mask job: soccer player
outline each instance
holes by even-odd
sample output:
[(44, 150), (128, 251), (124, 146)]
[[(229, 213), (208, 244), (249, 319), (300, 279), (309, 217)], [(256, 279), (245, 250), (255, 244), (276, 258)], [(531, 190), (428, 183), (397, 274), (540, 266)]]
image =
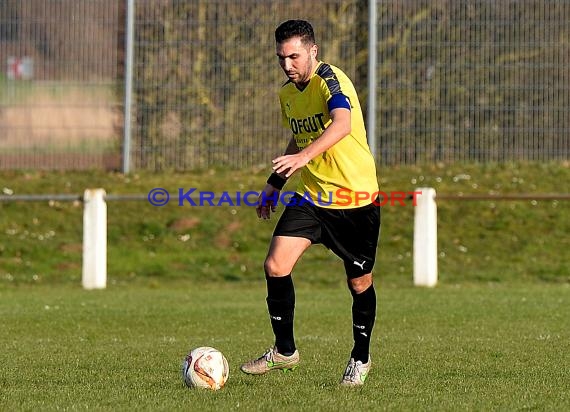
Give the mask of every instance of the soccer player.
[(341, 381), (343, 385), (352, 386), (363, 385), (371, 366), (369, 351), (371, 334), (375, 322), (376, 298), (372, 274), (380, 228), (380, 204), (370, 196), (378, 191), (375, 163), (367, 142), (362, 112), (354, 86), (350, 80), (340, 69), (317, 59), (318, 50), (312, 26), (305, 20), (290, 20), (281, 24), (275, 31), (276, 51), (279, 63), (288, 79), (279, 92), (283, 122), (293, 135), (283, 155), (273, 159), (273, 171), (264, 188), (257, 207), (259, 218), (268, 219), (275, 208), (279, 194), (287, 179), (298, 169), (301, 173), (299, 185), (276, 225), (264, 266), (267, 288), (267, 305), (275, 340), (274, 346), (261, 356), (242, 365), (241, 370), (246, 373), (256, 375), (277, 369), (293, 369), (299, 362), (299, 354), (295, 342), (293, 330), (295, 295), (291, 273), (297, 261), (309, 246), (320, 243), (334, 252), (344, 263), (348, 286), (353, 298), (352, 315), (354, 345)]

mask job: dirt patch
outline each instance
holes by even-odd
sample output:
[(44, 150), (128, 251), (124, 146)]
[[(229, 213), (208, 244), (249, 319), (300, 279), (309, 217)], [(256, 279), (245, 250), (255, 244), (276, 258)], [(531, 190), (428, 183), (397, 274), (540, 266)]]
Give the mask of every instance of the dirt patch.
[(200, 223), (200, 219), (193, 217), (189, 217), (185, 218), (181, 218), (174, 221), (169, 225), (168, 228), (177, 232), (182, 232), (193, 229), (194, 228)]
[(119, 141), (122, 131), (122, 114), (117, 108), (116, 98), (108, 91), (54, 86), (45, 87), (41, 83), (25, 88), (17, 89), (12, 85), (4, 90), (0, 102), (0, 169), (39, 169), (56, 170), (93, 168), (111, 170), (120, 169), (121, 157)]
[(59, 247), (60, 251), (64, 253), (65, 254), (73, 254), (82, 253), (83, 249), (83, 244), (81, 243), (69, 243), (67, 244), (63, 244)]
[(216, 245), (222, 248), (227, 248), (232, 245), (232, 234), (239, 230), (242, 226), (239, 221), (234, 221), (227, 225), (223, 231), (219, 232), (216, 238)]
[(120, 126), (122, 114), (118, 111), (112, 95), (104, 92), (84, 91), (76, 88), (62, 91), (54, 87), (49, 91), (40, 89), (36, 90), (25, 90), (25, 97), (15, 93), (5, 93), (3, 106), (0, 110), (0, 148), (21, 149), (43, 147), (63, 147), (84, 146), (95, 147), (106, 144), (116, 137)]
[(116, 153), (101, 153), (97, 154), (87, 153), (29, 153), (34, 151), (30, 148), (27, 153), (15, 154), (6, 154), (0, 153), (0, 170), (28, 169), (41, 170), (85, 170), (92, 169), (114, 171), (121, 170), (122, 158), (120, 154)]

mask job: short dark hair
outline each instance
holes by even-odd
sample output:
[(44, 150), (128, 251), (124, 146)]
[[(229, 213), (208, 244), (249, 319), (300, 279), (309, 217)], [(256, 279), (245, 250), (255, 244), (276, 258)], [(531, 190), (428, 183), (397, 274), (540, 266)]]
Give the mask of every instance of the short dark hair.
[(304, 20), (289, 20), (280, 24), (275, 31), (275, 39), (277, 43), (281, 43), (292, 38), (296, 37), (300, 37), (302, 42), (306, 45), (310, 45), (315, 44), (315, 37), (312, 25), (308, 22)]

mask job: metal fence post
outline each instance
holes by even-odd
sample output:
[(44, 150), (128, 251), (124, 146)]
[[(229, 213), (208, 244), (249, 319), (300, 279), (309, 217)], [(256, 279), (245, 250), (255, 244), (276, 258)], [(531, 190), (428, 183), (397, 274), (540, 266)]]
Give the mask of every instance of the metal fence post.
[(368, 88), (367, 111), (367, 131), (368, 143), (373, 157), (376, 158), (377, 151), (376, 136), (376, 102), (377, 96), (376, 92), (377, 62), (377, 54), (378, 50), (377, 41), (377, 7), (376, 0), (369, 0), (369, 8), (368, 24), (369, 30), (368, 34), (369, 38), (368, 53)]
[(131, 138), (132, 133), (131, 129), (132, 113), (132, 100), (133, 78), (134, 41), (134, 21), (135, 17), (134, 8), (134, 0), (127, 0), (127, 18), (126, 22), (127, 30), (126, 42), (125, 47), (126, 51), (125, 74), (125, 88), (124, 111), (124, 126), (123, 149), (123, 160), (122, 165), (123, 173), (128, 174), (130, 170)]

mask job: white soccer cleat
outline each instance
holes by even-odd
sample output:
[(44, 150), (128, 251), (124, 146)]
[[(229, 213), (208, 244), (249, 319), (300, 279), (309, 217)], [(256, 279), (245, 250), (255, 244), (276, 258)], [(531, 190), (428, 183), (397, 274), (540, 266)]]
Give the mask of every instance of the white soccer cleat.
[(369, 371), (371, 367), (371, 361), (370, 356), (367, 363), (363, 363), (360, 361), (355, 361), (354, 358), (350, 358), (341, 381), (341, 385), (346, 386), (359, 386), (363, 385), (368, 375)]
[(299, 362), (299, 353), (297, 350), (290, 356), (286, 356), (278, 353), (276, 348), (274, 347), (269, 349), (261, 356), (240, 366), (241, 371), (247, 374), (256, 375), (263, 374), (272, 370), (277, 370), (290, 371), (296, 368)]

